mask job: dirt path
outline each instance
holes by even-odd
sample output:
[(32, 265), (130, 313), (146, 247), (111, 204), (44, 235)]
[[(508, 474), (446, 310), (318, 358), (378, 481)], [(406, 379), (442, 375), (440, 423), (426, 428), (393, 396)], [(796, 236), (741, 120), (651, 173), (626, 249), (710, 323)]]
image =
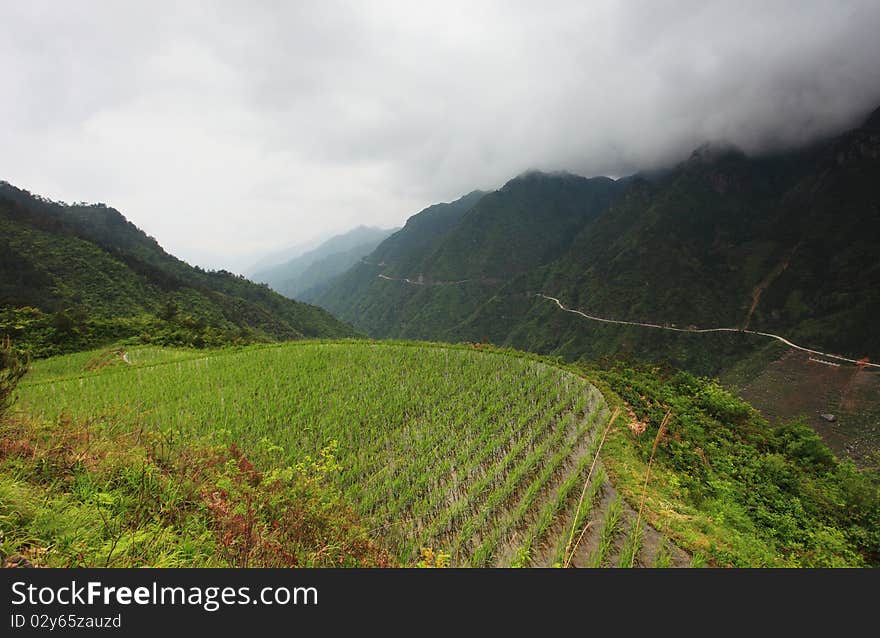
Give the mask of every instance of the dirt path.
[(391, 277), (383, 274), (378, 274), (377, 277), (384, 280), (403, 283), (420, 286), (448, 286), (459, 285), (473, 282), (486, 285), (497, 286), (505, 282), (501, 279), (482, 277), (484, 278), (467, 279), (450, 281), (442, 280), (433, 280), (420, 275), (418, 279), (402, 278)]
[(453, 281), (429, 280), (420, 275), (418, 279), (414, 280), (407, 278), (396, 278), (387, 276), (383, 274), (380, 274), (376, 277), (389, 281), (396, 281), (416, 285), (424, 286), (447, 285), (458, 285), (477, 280), (468, 279)]

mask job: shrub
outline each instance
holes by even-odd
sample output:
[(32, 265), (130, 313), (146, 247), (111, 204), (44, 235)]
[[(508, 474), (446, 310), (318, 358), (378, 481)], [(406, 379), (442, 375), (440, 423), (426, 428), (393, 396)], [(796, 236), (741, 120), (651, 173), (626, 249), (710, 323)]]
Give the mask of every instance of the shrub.
[(13, 350), (10, 339), (6, 338), (0, 346), (0, 418), (10, 406), (12, 402), (12, 395), (19, 380), (23, 377), (27, 370), (27, 363)]

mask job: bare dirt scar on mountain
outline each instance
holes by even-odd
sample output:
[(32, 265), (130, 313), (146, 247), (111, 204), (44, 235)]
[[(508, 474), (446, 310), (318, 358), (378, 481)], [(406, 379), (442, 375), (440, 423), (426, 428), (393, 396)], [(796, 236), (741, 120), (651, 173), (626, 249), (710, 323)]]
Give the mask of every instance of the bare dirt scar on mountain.
[[(866, 455), (880, 444), (880, 372), (874, 370), (842, 365), (838, 366), (815, 360), (805, 353), (791, 350), (770, 365), (750, 383), (740, 389), (741, 396), (764, 414), (773, 423), (804, 416), (839, 457), (849, 456), (859, 463), (867, 461)], [(820, 414), (834, 414), (835, 420), (830, 422), (822, 418)]]

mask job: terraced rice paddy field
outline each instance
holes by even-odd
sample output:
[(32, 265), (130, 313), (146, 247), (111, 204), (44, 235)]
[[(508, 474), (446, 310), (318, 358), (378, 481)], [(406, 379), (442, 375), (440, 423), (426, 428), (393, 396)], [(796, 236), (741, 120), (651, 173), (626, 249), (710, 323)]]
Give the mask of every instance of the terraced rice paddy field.
[(336, 477), (349, 503), (368, 521), (375, 537), (405, 565), (415, 564), (424, 546), (449, 554), (453, 566), (666, 566), (687, 564), (688, 557), (642, 523), (636, 528), (636, 512), (616, 495), (603, 469), (599, 447), (611, 416), (601, 393), (583, 378), (534, 359), (469, 347), (361, 342), (306, 342), (210, 352), (139, 347), (125, 351), (83, 353), (36, 363), (19, 390), (20, 408), (46, 420), (87, 419), (92, 427), (115, 431), (153, 431), (169, 442), (207, 440), (240, 446), (256, 464), (296, 464), (336, 441), (340, 469)]

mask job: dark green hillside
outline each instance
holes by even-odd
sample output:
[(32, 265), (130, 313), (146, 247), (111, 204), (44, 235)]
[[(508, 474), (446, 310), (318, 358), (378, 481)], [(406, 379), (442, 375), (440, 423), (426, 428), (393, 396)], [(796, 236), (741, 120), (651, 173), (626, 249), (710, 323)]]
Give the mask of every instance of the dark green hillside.
[[(415, 292), (400, 286), (389, 286), (387, 281), (377, 279), (379, 272), (391, 276), (407, 277), (410, 273), (418, 271), (425, 256), (431, 254), (434, 247), (485, 194), (481, 191), (474, 191), (453, 202), (433, 205), (408, 219), (404, 227), (382, 242), (370, 255), (343, 274), (321, 287), (310, 290), (304, 296), (304, 300), (321, 306), (338, 316), (378, 335), (391, 334), (382, 330), (395, 330), (398, 323), (397, 317), (407, 314), (401, 308)], [(419, 308), (424, 304), (417, 301)]]
[(209, 272), (193, 267), (165, 252), (158, 243), (125, 219), (117, 210), (102, 205), (72, 206), (47, 201), (3, 182), (0, 187), (0, 332), (38, 355), (69, 351), (127, 337), (198, 346), (236, 342), (354, 335), (353, 330), (318, 308), (289, 300), (276, 293), (225, 271)]
[[(420, 232), (419, 217), (431, 218), (434, 207), (413, 218), (404, 230), (385, 241), (366, 263), (358, 265), (310, 298), (373, 336), (468, 341), (485, 341), (575, 359), (623, 354), (649, 361), (663, 360), (702, 374), (716, 374), (748, 359), (757, 368), (780, 355), (785, 347), (761, 338), (738, 335), (687, 335), (594, 323), (558, 310), (552, 303), (534, 296), (538, 291), (560, 298), (567, 306), (605, 317), (688, 327), (742, 327), (785, 335), (801, 345), (858, 358), (880, 359), (880, 331), (873, 329), (880, 312), (880, 263), (875, 254), (880, 235), (880, 109), (860, 128), (809, 147), (751, 158), (734, 148), (706, 144), (675, 168), (616, 181), (530, 173), (508, 183), (503, 189), (483, 196), (469, 212), (445, 217), (444, 232)], [(391, 250), (404, 240), (407, 250)]]
[(433, 205), (414, 215), (408, 219), (404, 227), (380, 244), (367, 260), (372, 263), (384, 265), (387, 269), (386, 274), (404, 276), (408, 276), (419, 269), (426, 256), (430, 255), (439, 242), (457, 225), (463, 216), (482, 200), (486, 193), (476, 190), (452, 202)]
[(663, 358), (702, 372), (716, 372), (730, 361), (767, 344), (761, 340), (737, 336), (678, 336), (647, 330), (590, 324), (574, 316), (560, 317), (556, 307), (532, 296), (538, 290), (560, 298), (566, 305), (606, 317), (698, 327), (742, 327), (783, 334), (803, 345), (856, 357), (880, 358), (880, 334), (873, 328), (880, 313), (880, 266), (875, 253), (880, 241), (880, 137), (875, 128), (863, 128), (808, 150), (752, 160), (734, 151), (700, 152), (658, 182), (637, 181), (629, 193), (577, 238), (564, 258), (512, 281), (463, 325), (450, 326), (444, 336), (468, 338), (483, 336), (517, 347), (592, 356), (629, 352), (642, 358)]
[(880, 311), (880, 262), (877, 252), (880, 240), (880, 117), (876, 111), (868, 125), (835, 141), (823, 156), (816, 169), (785, 195), (781, 214), (772, 231), (783, 244), (797, 246), (790, 265), (765, 292), (755, 312), (755, 325), (782, 329), (793, 326), (798, 336), (811, 343), (826, 343), (827, 347), (880, 360), (880, 332), (875, 329)]
[(574, 236), (598, 215), (604, 211), (622, 188), (610, 178), (589, 179), (569, 174), (550, 174), (531, 172), (510, 181), (501, 189), (485, 196), (472, 210), (467, 213), (420, 267), (427, 277), (440, 280), (456, 280), (472, 278), (506, 279), (552, 261), (568, 249)]
[(354, 268), (314, 300), (372, 335), (472, 341), (487, 339), (500, 344), (574, 358), (624, 354), (647, 360), (664, 360), (700, 373), (717, 373), (748, 357), (769, 360), (785, 349), (764, 339), (739, 335), (687, 335), (593, 323), (558, 310), (552, 303), (534, 296), (538, 291), (560, 298), (567, 306), (605, 317), (687, 327), (739, 327), (785, 335), (801, 345), (856, 358), (880, 359), (880, 333), (874, 328), (880, 312), (880, 264), (875, 251), (880, 242), (880, 117), (876, 112), (863, 127), (809, 147), (752, 158), (733, 148), (706, 144), (674, 169), (617, 181), (554, 175), (526, 175), (485, 196), (448, 231), (396, 262), (393, 253)]
[[(325, 307), (338, 316), (375, 336), (405, 336), (409, 338), (435, 338), (468, 317), (508, 279), (552, 261), (567, 251), (573, 238), (625, 190), (625, 185), (606, 178), (588, 179), (568, 174), (547, 174), (532, 172), (511, 180), (500, 190), (487, 194), (471, 194), (452, 204), (434, 206), (411, 218), (403, 230), (383, 242), (372, 255), (309, 300)], [(417, 281), (422, 277), (423, 286), (394, 280), (408, 278)], [(479, 196), (469, 210), (464, 210), (465, 203)]]
[(449, 340), (486, 341), (540, 353), (551, 353), (569, 360), (591, 360), (606, 357), (621, 357), (640, 361), (661, 360), (677, 367), (707, 374), (756, 353), (768, 361), (785, 351), (781, 344), (754, 336), (733, 334), (689, 334), (611, 325), (588, 321), (576, 315), (560, 311), (553, 303), (520, 290), (520, 283), (516, 282), (501, 290), (463, 322), (447, 330), (442, 337)]

